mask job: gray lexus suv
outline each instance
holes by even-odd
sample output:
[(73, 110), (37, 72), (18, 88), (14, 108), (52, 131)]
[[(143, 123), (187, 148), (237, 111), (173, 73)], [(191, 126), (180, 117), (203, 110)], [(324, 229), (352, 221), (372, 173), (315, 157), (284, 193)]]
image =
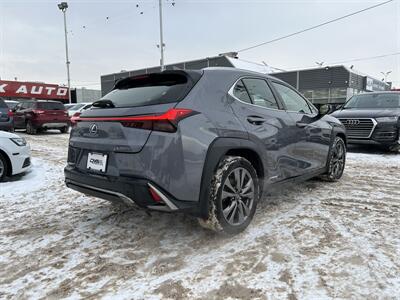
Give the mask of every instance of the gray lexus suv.
[(78, 191), (114, 202), (140, 206), (146, 209), (170, 212), (183, 212), (198, 218), (201, 225), (214, 230), (233, 234), (244, 230), (252, 220), (258, 203), (264, 192), (274, 185), (320, 176), (330, 181), (338, 180), (343, 175), (346, 153), (346, 136), (344, 126), (335, 118), (326, 114), (328, 109), (324, 107), (319, 111), (289, 85), (271, 76), (232, 68), (208, 68), (198, 71), (167, 71), (122, 79), (116, 83), (112, 91), (99, 100), (93, 103), (93, 107), (72, 120), (73, 124), (69, 144), (68, 163), (65, 169), (65, 182), (68, 187)]

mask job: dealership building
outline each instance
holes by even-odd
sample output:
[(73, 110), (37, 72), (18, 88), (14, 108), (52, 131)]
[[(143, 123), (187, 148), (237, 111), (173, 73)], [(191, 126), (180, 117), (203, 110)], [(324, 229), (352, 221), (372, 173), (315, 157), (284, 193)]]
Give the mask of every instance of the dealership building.
[[(217, 56), (183, 62), (165, 65), (165, 70), (179, 70), (192, 69), (197, 70), (209, 67), (228, 67), (246, 69), (263, 73), (270, 73), (271, 69), (267, 66), (265, 66), (258, 64), (249, 63), (242, 60), (237, 59), (233, 57), (235, 53), (229, 53), (225, 55), (222, 54)], [(160, 66), (128, 71), (121, 71), (121, 72), (104, 75), (101, 76), (101, 92), (103, 96), (111, 91), (116, 81), (126, 77), (146, 74), (156, 72), (160, 72), (161, 70)]]
[(353, 95), (366, 92), (391, 90), (391, 85), (367, 75), (362, 74), (352, 69), (340, 65), (338, 66), (330, 66), (319, 68), (292, 71), (288, 72), (283, 72), (270, 74), (290, 84), (302, 93), (305, 97), (318, 106), (324, 104), (329, 104), (338, 105), (342, 104)]
[[(55, 84), (50, 84), (39, 82), (30, 82), (14, 81), (0, 80), (0, 98), (7, 100), (21, 101), (34, 99), (41, 100), (56, 100), (64, 103), (68, 103), (68, 89), (67, 87)], [(71, 97), (72, 103), (83, 102), (92, 102), (99, 99), (101, 96), (101, 91), (82, 88), (80, 89), (71, 89)]]
[[(367, 75), (362, 74), (352, 69), (342, 65), (292, 71), (274, 73), (270, 67), (255, 63), (248, 62), (235, 58), (235, 53), (229, 54), (189, 61), (166, 65), (166, 70), (181, 69), (200, 69), (208, 67), (229, 67), (245, 69), (262, 73), (268, 73), (290, 84), (316, 105), (328, 104), (339, 105), (345, 103), (345, 101), (355, 94), (365, 92), (391, 90), (390, 84), (381, 81)], [(160, 71), (160, 66), (135, 70), (118, 72), (101, 76), (101, 92), (103, 96), (111, 91), (116, 81), (124, 77), (146, 74)]]

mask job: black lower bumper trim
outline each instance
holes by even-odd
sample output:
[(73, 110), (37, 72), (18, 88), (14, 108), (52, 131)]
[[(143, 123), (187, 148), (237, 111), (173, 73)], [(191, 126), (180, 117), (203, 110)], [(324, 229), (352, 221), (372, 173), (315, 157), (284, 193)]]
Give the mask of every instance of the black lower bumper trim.
[[(145, 179), (125, 177), (111, 177), (82, 172), (76, 169), (71, 166), (67, 166), (64, 170), (65, 176), (65, 184), (70, 188), (88, 195), (107, 200), (116, 203), (124, 203), (128, 205), (132, 205), (135, 204), (143, 208), (155, 207), (160, 204), (155, 202), (151, 196), (148, 187), (148, 183), (154, 185), (156, 184)], [(178, 208), (176, 211), (180, 211), (197, 216), (198, 212), (198, 202), (186, 201), (177, 200), (165, 191), (162, 191), (174, 205)], [(168, 211), (164, 209), (158, 209), (161, 210)]]

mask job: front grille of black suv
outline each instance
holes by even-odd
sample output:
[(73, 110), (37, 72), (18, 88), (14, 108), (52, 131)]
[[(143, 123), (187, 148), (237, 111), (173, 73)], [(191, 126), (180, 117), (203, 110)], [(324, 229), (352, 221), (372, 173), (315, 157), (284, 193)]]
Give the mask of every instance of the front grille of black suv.
[(348, 138), (365, 139), (370, 138), (374, 129), (376, 125), (376, 121), (372, 119), (368, 118), (339, 118), (340, 122), (346, 127), (347, 135)]

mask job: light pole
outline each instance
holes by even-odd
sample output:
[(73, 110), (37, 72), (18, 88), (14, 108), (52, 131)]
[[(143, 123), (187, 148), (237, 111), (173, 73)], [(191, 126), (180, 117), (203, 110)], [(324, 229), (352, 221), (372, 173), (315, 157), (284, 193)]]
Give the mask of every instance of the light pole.
[(160, 45), (159, 45), (161, 57), (160, 59), (160, 63), (161, 71), (164, 71), (164, 45), (165, 47), (163, 40), (163, 29), (162, 12), (162, 0), (159, 0), (159, 12), (160, 30)]
[(58, 8), (63, 12), (64, 20), (64, 28), (65, 38), (66, 58), (67, 73), (68, 89), (68, 95), (69, 103), (71, 103), (71, 95), (70, 76), (70, 71), (69, 66), (70, 64), (68, 52), (68, 43), (67, 32), (66, 15), (66, 11), (68, 7), (68, 6), (67, 2), (60, 2), (62, 3), (58, 4)]
[(384, 79), (385, 84), (387, 82), (387, 78), (390, 73), (392, 73), (392, 71), (389, 71), (385, 72), (380, 72), (382, 75), (383, 73)]

